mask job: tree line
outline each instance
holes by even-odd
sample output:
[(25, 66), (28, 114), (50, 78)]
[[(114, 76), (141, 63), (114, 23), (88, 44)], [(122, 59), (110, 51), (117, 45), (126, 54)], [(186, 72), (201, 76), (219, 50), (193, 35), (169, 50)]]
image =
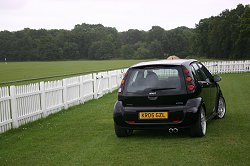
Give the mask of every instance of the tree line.
[(212, 17), (200, 20), (199, 24), (196, 27), (196, 35), (197, 33), (195, 46), (196, 52), (200, 55), (204, 55), (208, 57), (222, 58), (239, 59), (250, 59), (250, 6), (248, 5), (245, 6), (241, 4), (239, 4), (236, 9), (230, 10), (225, 10), (219, 15), (215, 17)]
[(5, 31), (0, 31), (0, 61), (3, 61), (6, 57), (8, 61), (32, 61), (37, 60), (45, 61), (49, 60), (100, 59), (134, 59), (157, 58), (163, 58), (169, 55), (175, 54), (182, 58), (189, 56), (205, 56), (211, 58), (250, 59), (250, 6), (239, 4), (236, 9), (228, 10), (223, 11), (220, 15), (213, 17), (203, 19), (197, 24), (195, 28), (180, 27), (170, 30), (166, 30), (158, 26), (154, 26), (148, 31), (144, 31), (133, 29), (123, 32), (118, 32), (115, 28), (105, 27), (100, 24), (93, 25), (84, 23), (76, 25), (73, 30), (49, 30), (41, 29), (37, 30), (26, 28), (20, 31), (13, 32)]

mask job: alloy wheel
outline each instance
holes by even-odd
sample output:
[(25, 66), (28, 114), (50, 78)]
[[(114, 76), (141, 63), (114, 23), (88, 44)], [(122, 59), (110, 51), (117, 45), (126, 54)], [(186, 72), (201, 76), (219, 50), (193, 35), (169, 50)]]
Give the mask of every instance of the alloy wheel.
[(223, 118), (225, 114), (226, 108), (225, 110), (225, 106), (224, 99), (221, 97), (220, 96), (218, 107), (218, 116), (219, 118)]
[(200, 113), (201, 119), (200, 124), (201, 122), (201, 127), (203, 135), (205, 135), (206, 131), (206, 119), (205, 112), (202, 108), (201, 111), (201, 115)]

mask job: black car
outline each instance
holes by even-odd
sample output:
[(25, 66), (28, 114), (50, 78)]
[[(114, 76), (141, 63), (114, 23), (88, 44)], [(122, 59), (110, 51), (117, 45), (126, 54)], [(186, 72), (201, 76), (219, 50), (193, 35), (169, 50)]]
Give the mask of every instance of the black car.
[(190, 129), (191, 136), (204, 136), (206, 133), (206, 122), (211, 119), (216, 118), (220, 119), (225, 116), (226, 106), (222, 92), (218, 83), (222, 78), (218, 76), (212, 76), (211, 74), (204, 65), (196, 60), (179, 59), (177, 60), (164, 60), (148, 62), (143, 62), (135, 65), (129, 68), (122, 81), (118, 93), (118, 100), (115, 105), (113, 115), (115, 132), (118, 137), (125, 137), (130, 136), (133, 132), (133, 130), (166, 129), (171, 133), (176, 133), (181, 129)]

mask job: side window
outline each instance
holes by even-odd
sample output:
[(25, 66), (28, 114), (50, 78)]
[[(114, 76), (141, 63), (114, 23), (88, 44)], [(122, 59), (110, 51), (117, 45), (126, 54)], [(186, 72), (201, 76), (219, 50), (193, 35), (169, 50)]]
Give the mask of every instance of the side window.
[(194, 77), (197, 81), (201, 80), (199, 76), (195, 70), (194, 64), (191, 64), (191, 71)]
[(198, 81), (206, 81), (208, 78), (204, 72), (198, 67), (197, 63), (193, 63), (192, 66), (194, 70), (195, 74), (196, 77)]
[(213, 77), (210, 72), (209, 72), (205, 66), (200, 63), (198, 63), (199, 68), (201, 68), (202, 72), (208, 77), (210, 81), (213, 81)]

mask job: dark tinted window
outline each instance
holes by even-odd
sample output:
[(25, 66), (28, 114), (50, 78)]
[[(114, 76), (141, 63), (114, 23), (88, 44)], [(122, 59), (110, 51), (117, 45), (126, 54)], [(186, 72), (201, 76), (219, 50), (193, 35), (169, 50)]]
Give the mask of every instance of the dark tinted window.
[(183, 74), (181, 69), (179, 66), (175, 67), (169, 66), (170, 67), (164, 66), (150, 66), (152, 67), (138, 68), (130, 69), (129, 72), (128, 78), (126, 79), (125, 88), (126, 86), (125, 91), (129, 93), (142, 92), (146, 92), (159, 89), (157, 90), (166, 91), (164, 90), (171, 91), (179, 91), (184, 90), (183, 82), (184, 82), (183, 78)]
[(192, 66), (194, 70), (194, 74), (197, 80), (200, 81), (206, 81), (208, 77), (206, 75), (197, 64), (198, 63), (193, 63)]
[(202, 72), (206, 75), (207, 79), (208, 77), (211, 82), (213, 80), (213, 76), (211, 74), (204, 65), (203, 65), (199, 63), (197, 63), (197, 64), (202, 71)]
[(201, 79), (198, 74), (195, 68), (195, 67), (193, 63), (191, 66), (192, 75), (193, 73), (194, 77), (197, 81), (201, 80)]

